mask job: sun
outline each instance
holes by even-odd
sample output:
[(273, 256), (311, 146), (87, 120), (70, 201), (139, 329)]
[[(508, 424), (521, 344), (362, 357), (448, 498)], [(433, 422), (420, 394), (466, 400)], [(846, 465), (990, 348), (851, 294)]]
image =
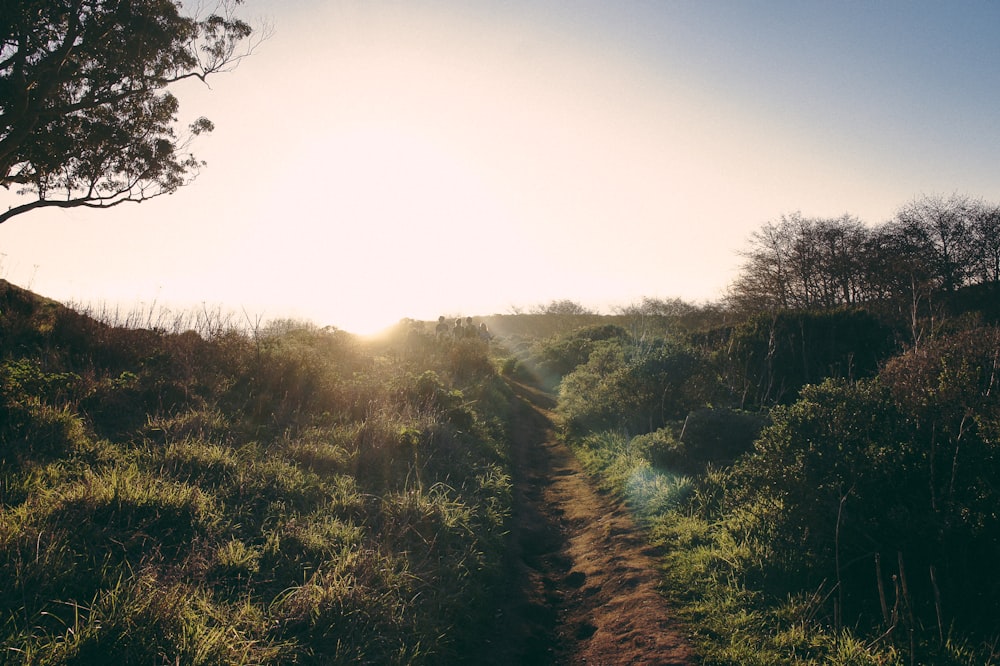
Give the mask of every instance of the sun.
[(371, 315), (366, 317), (361, 314), (355, 314), (344, 322), (343, 326), (337, 327), (352, 334), (367, 338), (377, 337), (398, 323), (399, 319), (390, 320), (376, 313), (372, 313)]
[[(514, 252), (518, 238), (497, 233), (507, 228), (505, 203), (463, 149), (437, 137), (401, 126), (370, 124), (332, 132), (299, 149), (294, 161), (322, 187), (298, 197), (292, 176), (275, 187), (269, 215), (277, 220), (293, 218), (295, 233), (270, 235), (266, 244), (249, 237), (250, 248), (240, 258), (250, 257), (267, 268), (256, 283), (255, 292), (276, 304), (292, 305), (320, 323), (359, 334), (371, 335), (404, 319), (434, 319), (469, 307), (469, 303), (498, 291), (489, 283), (503, 272), (486, 265), (489, 259)], [(295, 290), (279, 289), (270, 276), (280, 273), (282, 285), (295, 284)]]

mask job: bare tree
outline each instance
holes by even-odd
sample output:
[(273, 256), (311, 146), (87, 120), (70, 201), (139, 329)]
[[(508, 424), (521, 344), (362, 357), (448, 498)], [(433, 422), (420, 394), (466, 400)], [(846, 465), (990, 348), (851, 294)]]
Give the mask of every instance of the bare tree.
[(765, 310), (784, 309), (790, 307), (790, 278), (788, 265), (789, 261), (790, 230), (784, 216), (780, 224), (770, 222), (764, 225), (761, 230), (753, 233), (750, 239), (750, 249), (740, 254), (746, 259), (742, 269), (734, 284), (730, 286), (727, 301), (737, 310)]
[(1000, 283), (1000, 206), (993, 204), (988, 204), (980, 201), (976, 203), (973, 209), (971, 224), (972, 245), (976, 252), (974, 263), (976, 278), (983, 283)]
[(974, 261), (973, 230), (974, 204), (965, 196), (953, 195), (949, 197), (928, 196), (913, 201), (898, 212), (896, 218), (901, 228), (907, 229), (913, 239), (919, 238), (921, 243), (926, 244), (926, 257), (930, 262), (938, 287), (946, 291), (952, 291), (967, 284)]
[(574, 301), (567, 299), (553, 300), (547, 304), (535, 306), (531, 310), (531, 314), (577, 315), (585, 315), (594, 314), (594, 312)]
[(842, 217), (834, 220), (825, 219), (816, 221), (815, 240), (820, 249), (821, 267), (819, 276), (821, 301), (827, 307), (839, 305), (852, 305), (863, 299), (865, 281), (864, 276), (865, 252), (866, 242), (871, 234), (858, 218), (846, 214)]
[(845, 215), (837, 219), (807, 218), (798, 213), (780, 217), (779, 222), (770, 222), (750, 237), (751, 249), (743, 254), (746, 259), (739, 276), (730, 289), (729, 302), (739, 309), (760, 310), (825, 307), (854, 303), (863, 296), (865, 282), (863, 256), (869, 232), (856, 217)]

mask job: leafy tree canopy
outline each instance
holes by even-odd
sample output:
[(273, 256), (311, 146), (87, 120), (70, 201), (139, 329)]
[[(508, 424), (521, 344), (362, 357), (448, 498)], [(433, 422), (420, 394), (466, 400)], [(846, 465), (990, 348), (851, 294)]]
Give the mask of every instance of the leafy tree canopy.
[(110, 207), (127, 201), (139, 202), (174, 191), (194, 178), (203, 163), (186, 151), (193, 136), (214, 128), (207, 118), (199, 118), (181, 135), (175, 129), (178, 101), (167, 87), (186, 78), (204, 78), (231, 69), (252, 50), (250, 25), (234, 17), (233, 9), (243, 0), (223, 0), (208, 17), (184, 16), (181, 3), (173, 0), (0, 0), (0, 184), (32, 199), (0, 213), (0, 221), (42, 207)]

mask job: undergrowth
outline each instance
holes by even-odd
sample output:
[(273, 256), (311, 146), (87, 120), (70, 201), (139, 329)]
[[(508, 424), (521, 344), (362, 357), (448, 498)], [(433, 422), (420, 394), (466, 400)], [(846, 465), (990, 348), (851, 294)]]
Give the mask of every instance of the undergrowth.
[(731, 406), (742, 396), (729, 386), (740, 349), (685, 346), (684, 341), (660, 342), (611, 335), (591, 345), (589, 332), (574, 332), (554, 339), (548, 350), (507, 365), (512, 373), (543, 366), (537, 359), (566, 361), (556, 382), (562, 435), (599, 485), (625, 499), (663, 555), (665, 593), (675, 602), (704, 664), (963, 665), (998, 664), (996, 560), (997, 417), (996, 364), (999, 335), (993, 328), (975, 328), (948, 336), (888, 360), (877, 376), (852, 380), (837, 377), (799, 387), (791, 403), (748, 412)]
[(663, 592), (672, 599), (690, 628), (703, 664), (721, 666), (742, 665), (761, 666), (777, 664), (855, 666), (938, 664), (973, 666), (994, 663), (995, 647), (948, 636), (942, 643), (926, 639), (909, 647), (843, 627), (837, 632), (822, 619), (822, 608), (833, 592), (828, 581), (815, 590), (776, 597), (765, 592), (762, 582), (765, 572), (774, 569), (773, 554), (759, 529), (771, 512), (770, 506), (720, 508), (718, 501), (731, 477), (724, 471), (709, 469), (700, 480), (653, 467), (636, 442), (619, 432), (607, 431), (569, 440), (574, 451), (598, 484), (624, 497), (647, 530), (651, 541), (665, 552)]
[(405, 326), (378, 344), (298, 322), (281, 322), (247, 331), (205, 324), (201, 334), (130, 327), (96, 321), (3, 283), (0, 294), (0, 579), (0, 663), (19, 664), (177, 663), (191, 664), (332, 663), (404, 664), (454, 662), (477, 652), (488, 638), (509, 516), (511, 488), (505, 444), (508, 394), (480, 340), (445, 341)]

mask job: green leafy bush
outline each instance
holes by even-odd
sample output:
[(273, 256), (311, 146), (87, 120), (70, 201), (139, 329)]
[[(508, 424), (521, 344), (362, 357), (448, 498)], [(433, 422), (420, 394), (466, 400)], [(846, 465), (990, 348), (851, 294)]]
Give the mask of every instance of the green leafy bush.
[(738, 406), (750, 409), (794, 402), (801, 387), (828, 378), (860, 379), (875, 376), (880, 365), (898, 350), (894, 331), (869, 312), (855, 308), (823, 311), (787, 311), (755, 313), (745, 321), (732, 328), (725, 343), (717, 354), (733, 401)]
[(680, 436), (687, 454), (695, 462), (701, 464), (729, 465), (736, 461), (741, 455), (751, 450), (754, 442), (770, 418), (763, 414), (725, 408), (702, 408), (690, 412), (685, 420)]
[(674, 420), (683, 419), (689, 411), (704, 404), (715, 391), (714, 378), (708, 361), (694, 349), (675, 343), (659, 341), (644, 345), (627, 345), (617, 341), (607, 341), (596, 347), (586, 363), (565, 377), (561, 385), (559, 411), (564, 418), (566, 427), (572, 433), (606, 429), (620, 429), (633, 434), (651, 432)]

